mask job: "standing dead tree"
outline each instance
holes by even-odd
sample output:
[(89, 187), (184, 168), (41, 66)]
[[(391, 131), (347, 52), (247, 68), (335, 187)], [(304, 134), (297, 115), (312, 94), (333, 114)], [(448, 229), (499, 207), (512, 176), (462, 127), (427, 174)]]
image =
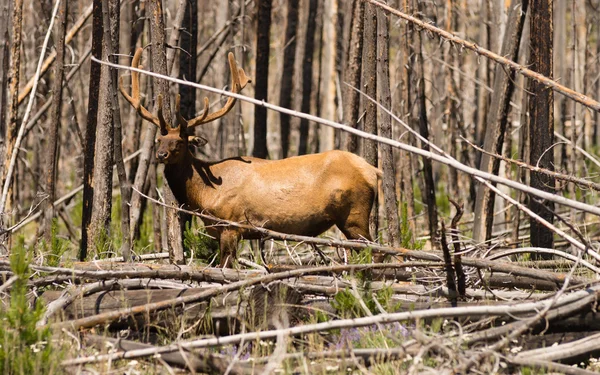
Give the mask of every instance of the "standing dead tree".
[[(88, 101), (87, 120), (85, 133), (83, 183), (82, 236), (79, 257), (80, 261), (84, 261), (88, 255), (88, 250), (93, 248), (90, 236), (94, 194), (94, 165), (96, 142), (96, 134), (98, 110), (100, 86), (101, 66), (98, 64), (91, 63), (90, 69), (88, 90)], [(93, 5), (92, 38), (92, 56), (100, 57), (102, 54), (103, 22), (102, 17), (102, 5), (100, 0), (94, 0)]]
[[(287, 5), (287, 22), (285, 34), (285, 42), (283, 62), (283, 70), (281, 79), (280, 96), (280, 106), (287, 108), (291, 108), (292, 102), (293, 78), (295, 61), (297, 32), (298, 27), (299, 7), (298, 1), (294, 0), (288, 0)], [(290, 136), (290, 116), (284, 114), (280, 114), (281, 140), (282, 159), (288, 156)]]
[(68, 1), (63, 1), (60, 6), (57, 23), (54, 31), (55, 35), (54, 40), (56, 51), (56, 58), (52, 88), (53, 95), (52, 100), (52, 108), (48, 131), (45, 173), (46, 171), (45, 184), (45, 192), (48, 196), (45, 206), (44, 213), (44, 238), (49, 245), (52, 234), (52, 221), (54, 217), (54, 205), (56, 190), (56, 178), (58, 158), (58, 143), (61, 113), (63, 98), (62, 94), (63, 90), (64, 64), (65, 38), (65, 34), (68, 6)]
[[(553, 92), (536, 80), (530, 80), (528, 90), (532, 95), (529, 101), (529, 112), (530, 116), (529, 129), (530, 148), (529, 163), (550, 170), (554, 169), (553, 144), (554, 133), (553, 114)], [(549, 78), (553, 76), (552, 48), (553, 32), (553, 21), (552, 0), (532, 0), (531, 8), (535, 10), (531, 15), (531, 48), (530, 63), (531, 69)], [(546, 227), (541, 225), (536, 220), (530, 219), (532, 246), (549, 248), (553, 247), (553, 234)], [(553, 222), (554, 214), (553, 215), (554, 203), (530, 197), (529, 206), (532, 211), (551, 223)], [(549, 192), (555, 192), (555, 179), (549, 175), (536, 172), (530, 172), (530, 185), (535, 188)], [(541, 258), (549, 258), (546, 254)]]
[[(396, 176), (394, 164), (394, 157), (392, 147), (388, 145), (380, 145), (383, 174), (383, 184), (384, 204), (387, 224), (388, 236), (388, 241), (395, 247), (400, 246), (398, 216), (398, 204), (396, 196)], [(388, 17), (383, 10), (377, 9), (377, 80), (378, 102), (385, 108), (391, 108), (390, 74), (389, 65), (389, 22)], [(379, 125), (379, 136), (392, 139), (392, 118), (386, 113), (381, 110)]]
[[(255, 91), (255, 97), (260, 100), (267, 100), (268, 94), (268, 87), (270, 40), (271, 16), (272, 0), (260, 0), (256, 2), (257, 10), (257, 26), (256, 49), (256, 68)], [(264, 159), (268, 157), (267, 142), (267, 116), (266, 109), (259, 107), (255, 108), (254, 119), (254, 139), (253, 156)]]
[[(510, 102), (513, 90), (516, 73), (512, 71), (505, 72), (502, 66), (497, 65), (495, 73), (494, 90), (491, 101), (490, 109), (487, 115), (487, 123), (483, 149), (496, 154), (502, 154), (510, 107)], [(491, 237), (492, 227), (494, 216), (494, 194), (481, 183), (477, 188), (477, 194), (475, 202), (473, 236), (474, 243), (482, 243)], [(513, 61), (517, 61), (522, 32), (528, 5), (528, 1), (514, 0), (511, 5), (511, 9), (502, 47), (501, 54)], [(479, 169), (485, 171), (496, 174), (499, 172), (500, 160), (488, 154), (482, 154)]]

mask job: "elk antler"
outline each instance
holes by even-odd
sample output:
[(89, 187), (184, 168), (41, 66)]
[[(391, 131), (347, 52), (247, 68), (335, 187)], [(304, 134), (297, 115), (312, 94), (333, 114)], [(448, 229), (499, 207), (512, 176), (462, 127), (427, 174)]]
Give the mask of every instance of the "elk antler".
[[(131, 77), (132, 81), (131, 86), (131, 97), (126, 91), (123, 85), (123, 76), (120, 77), (119, 82), (119, 90), (125, 98), (136, 110), (143, 118), (157, 126), (163, 131), (161, 122), (158, 117), (152, 115), (145, 107), (141, 105), (140, 100), (139, 72), (131, 71)], [(139, 65), (143, 50), (142, 48), (138, 48), (135, 53), (130, 67), (137, 68), (141, 68)]]
[[(229, 97), (225, 105), (219, 110), (208, 115), (209, 107), (208, 98), (203, 99), (205, 103), (203, 113), (199, 116), (191, 120), (187, 121), (187, 128), (191, 128), (203, 124), (213, 121), (223, 116), (232, 109), (236, 101), (234, 97)], [(245, 73), (243, 69), (237, 67), (233, 53), (229, 52), (228, 57), (231, 73), (231, 92), (238, 94), (251, 80)]]

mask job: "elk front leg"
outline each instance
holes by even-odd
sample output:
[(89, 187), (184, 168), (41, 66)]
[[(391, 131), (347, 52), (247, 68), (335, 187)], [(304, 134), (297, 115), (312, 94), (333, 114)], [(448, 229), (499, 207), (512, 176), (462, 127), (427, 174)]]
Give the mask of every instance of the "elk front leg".
[(237, 231), (231, 230), (225, 230), (221, 232), (220, 239), (220, 268), (230, 267), (237, 258), (237, 247), (239, 239), (239, 235)]

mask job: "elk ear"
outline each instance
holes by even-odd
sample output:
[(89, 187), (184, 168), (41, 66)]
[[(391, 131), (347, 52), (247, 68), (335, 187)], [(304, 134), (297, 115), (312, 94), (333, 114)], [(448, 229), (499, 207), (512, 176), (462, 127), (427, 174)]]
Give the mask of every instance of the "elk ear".
[(203, 146), (207, 144), (208, 142), (205, 138), (198, 136), (189, 136), (188, 139), (188, 144), (194, 147), (198, 148)]

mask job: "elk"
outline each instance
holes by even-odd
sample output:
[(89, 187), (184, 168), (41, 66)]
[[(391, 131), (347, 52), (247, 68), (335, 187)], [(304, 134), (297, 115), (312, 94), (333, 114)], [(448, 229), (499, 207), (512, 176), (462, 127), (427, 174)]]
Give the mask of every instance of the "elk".
[[(119, 84), (121, 93), (144, 119), (156, 125), (161, 130), (157, 142), (156, 157), (159, 162), (165, 164), (164, 173), (167, 182), (179, 203), (188, 209), (208, 213), (218, 218), (265, 228), (289, 234), (316, 236), (336, 225), (348, 239), (372, 240), (369, 231), (369, 218), (382, 172), (355, 154), (342, 151), (331, 151), (277, 160), (267, 160), (251, 157), (236, 157), (214, 162), (204, 161), (193, 156), (189, 149), (190, 141), (193, 137), (193, 128), (220, 118), (234, 106), (236, 99), (230, 97), (222, 108), (209, 114), (208, 98), (204, 98), (204, 111), (197, 117), (187, 121), (180, 113), (180, 96), (176, 97), (175, 104), (177, 127), (171, 127), (163, 115), (162, 96), (157, 97), (157, 116), (152, 115), (140, 102), (139, 85), (139, 73), (132, 71), (131, 96), (124, 89), (122, 79)], [(221, 255), (220, 267), (226, 267), (235, 259), (239, 240), (261, 238), (258, 233), (233, 227), (213, 226), (207, 225), (207, 231), (219, 240)], [(239, 93), (250, 81), (242, 69), (238, 69), (232, 53), (228, 56), (231, 73), (231, 92)], [(131, 66), (138, 68), (142, 51), (140, 47), (135, 53)]]

